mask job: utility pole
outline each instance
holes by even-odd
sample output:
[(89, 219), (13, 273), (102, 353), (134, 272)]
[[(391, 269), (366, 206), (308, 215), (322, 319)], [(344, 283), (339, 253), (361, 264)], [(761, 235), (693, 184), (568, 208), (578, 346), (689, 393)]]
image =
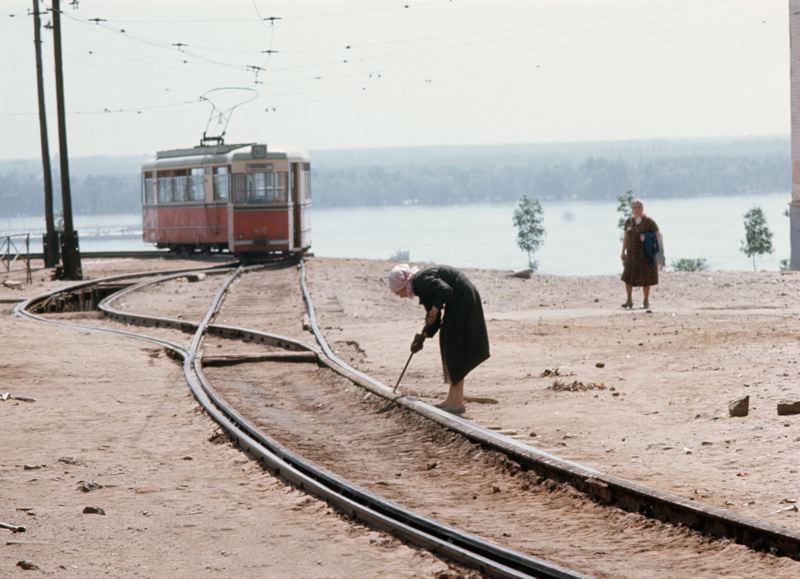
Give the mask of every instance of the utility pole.
[(70, 280), (83, 280), (77, 230), (76, 232), (73, 227), (66, 129), (61, 45), (60, 6), (60, 0), (53, 0), (52, 4), (57, 106), (61, 176), (62, 204), (64, 223), (64, 230), (62, 234), (62, 278)]
[(60, 255), (58, 237), (54, 224), (53, 205), (53, 190), (45, 102), (42, 57), (41, 48), (42, 44), (40, 30), (40, 13), (38, 9), (38, 0), (33, 0), (33, 6), (35, 55), (36, 59), (37, 83), (41, 152), (42, 158), (45, 210), (46, 232), (43, 239), (43, 248), (44, 264), (46, 268), (53, 268), (58, 264)]
[(791, 248), (789, 269), (794, 270), (800, 270), (800, 83), (800, 0), (789, 0), (789, 7), (790, 41), (789, 45), (790, 79), (791, 125), (791, 199), (789, 206), (790, 244)]

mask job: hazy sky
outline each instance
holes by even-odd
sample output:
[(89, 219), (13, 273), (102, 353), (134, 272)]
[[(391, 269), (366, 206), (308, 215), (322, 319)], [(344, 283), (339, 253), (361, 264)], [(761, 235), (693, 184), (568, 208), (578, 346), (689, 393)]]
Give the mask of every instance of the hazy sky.
[[(77, 8), (61, 0), (69, 156), (104, 154), (149, 154), (157, 150), (196, 145), (204, 130), (217, 135), (224, 127), (211, 114), (239, 104), (230, 117), (225, 141), (299, 146), (306, 149), (680, 137), (785, 134), (790, 133), (788, 0), (352, 0), (348, 1), (264, 0), (81, 0)], [(0, 158), (36, 158), (40, 155), (31, 0), (0, 0), (0, 120), (3, 125)], [(43, 29), (51, 152), (57, 153), (52, 33)]]

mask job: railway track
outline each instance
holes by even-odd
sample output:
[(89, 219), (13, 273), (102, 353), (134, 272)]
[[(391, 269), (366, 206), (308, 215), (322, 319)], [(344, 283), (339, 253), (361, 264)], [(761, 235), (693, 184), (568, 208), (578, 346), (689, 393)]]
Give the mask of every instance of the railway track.
[[(107, 285), (138, 281), (109, 295), (100, 305), (110, 320), (190, 333), (194, 338), (188, 348), (160, 338), (153, 341), (181, 355), (188, 384), (208, 412), (227, 429), (238, 444), (294, 484), (325, 499), (353, 517), (488, 574), (499, 576), (574, 576), (581, 573), (623, 575), (632, 568), (643, 570), (649, 555), (635, 559), (643, 544), (673, 554), (676, 559), (703, 538), (686, 527), (795, 559), (800, 555), (800, 538), (784, 530), (644, 488), (529, 447), (470, 422), (446, 414), (414, 398), (392, 395), (388, 388), (341, 361), (329, 347), (317, 326), (313, 303), (301, 271), (301, 283), (293, 270), (250, 269), (207, 271), (202, 295), (207, 298), (214, 290), (209, 309), (205, 298), (156, 316), (118, 307), (146, 291), (161, 291), (187, 274), (183, 271), (157, 277), (141, 275), (102, 281)], [(741, 548), (731, 555), (729, 544), (719, 541), (719, 552), (707, 554), (708, 571), (723, 574), (732, 560), (781, 574), (787, 566), (797, 571), (796, 562)], [(253, 319), (253, 303), (271, 303), (271, 309), (292, 314), (273, 320), (283, 335), (241, 327)], [(270, 286), (290, 283), (292, 278), (302, 288), (309, 327), (314, 331), (314, 341), (287, 321), (303, 312), (294, 293), (281, 290), (269, 296)], [(346, 449), (364, 446), (361, 423), (369, 423), (370, 451), (350, 457)], [(552, 529), (560, 526), (580, 546), (547, 548), (565, 541), (552, 536)], [(16, 308), (20, 316), (41, 306), (49, 300), (43, 296)], [(648, 537), (650, 523), (641, 514), (678, 524), (660, 526)], [(638, 515), (598, 506), (597, 502), (614, 504)], [(489, 514), (461, 521), (464, 512)], [(241, 342), (252, 344), (250, 353), (242, 353)], [(572, 491), (557, 482), (568, 482), (581, 492)], [(276, 295), (286, 296), (283, 302), (275, 303)], [(220, 287), (217, 275), (227, 276)]]

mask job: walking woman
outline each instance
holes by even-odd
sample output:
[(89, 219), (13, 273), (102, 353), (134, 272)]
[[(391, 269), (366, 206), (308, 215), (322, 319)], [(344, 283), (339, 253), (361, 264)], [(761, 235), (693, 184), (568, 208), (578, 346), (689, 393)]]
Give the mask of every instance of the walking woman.
[(393, 267), (389, 275), (389, 286), (391, 291), (402, 298), (418, 297), (420, 304), (426, 309), (425, 326), (422, 334), (417, 335), (411, 345), (411, 352), (421, 351), (424, 340), (440, 331), (440, 349), (445, 379), (450, 385), (447, 397), (438, 407), (453, 414), (465, 413), (464, 392), (464, 380), (466, 375), (490, 356), (488, 336), (479, 292), (463, 273), (452, 267), (441, 265), (418, 270), (403, 264)]
[(658, 284), (658, 268), (656, 255), (659, 251), (661, 236), (659, 229), (655, 221), (645, 215), (642, 200), (636, 199), (631, 202), (631, 216), (625, 221), (623, 243), (621, 257), (624, 267), (621, 279), (625, 284), (627, 296), (626, 302), (622, 304), (623, 308), (633, 308), (632, 293), (633, 287), (642, 287), (643, 293), (643, 308), (647, 310), (650, 306), (649, 298), (651, 286)]

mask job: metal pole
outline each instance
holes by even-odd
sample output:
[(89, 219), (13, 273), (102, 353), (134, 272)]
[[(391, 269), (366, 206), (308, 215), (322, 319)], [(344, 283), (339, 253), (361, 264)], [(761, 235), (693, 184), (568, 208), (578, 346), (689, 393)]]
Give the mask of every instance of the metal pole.
[(60, 0), (53, 0), (53, 5), (52, 3), (57, 104), (62, 196), (62, 205), (64, 221), (64, 230), (62, 238), (62, 253), (63, 275), (64, 279), (78, 280), (82, 279), (82, 272), (80, 254), (78, 244), (78, 235), (73, 226), (67, 143), (62, 62), (60, 15)]
[(35, 55), (36, 59), (38, 105), (39, 114), (40, 137), (42, 160), (45, 209), (46, 232), (43, 241), (43, 250), (44, 264), (46, 268), (55, 267), (59, 260), (59, 251), (58, 236), (54, 228), (52, 178), (50, 161), (49, 144), (46, 115), (41, 45), (42, 44), (40, 30), (40, 13), (38, 9), (38, 0), (32, 0), (33, 6)]
[(405, 373), (412, 358), (414, 354), (414, 352), (412, 352), (409, 356), (405, 365), (394, 387), (392, 393), (396, 392), (397, 388)]
[(26, 234), (26, 281), (29, 285), (32, 283), (32, 274), (30, 262), (30, 234)]

